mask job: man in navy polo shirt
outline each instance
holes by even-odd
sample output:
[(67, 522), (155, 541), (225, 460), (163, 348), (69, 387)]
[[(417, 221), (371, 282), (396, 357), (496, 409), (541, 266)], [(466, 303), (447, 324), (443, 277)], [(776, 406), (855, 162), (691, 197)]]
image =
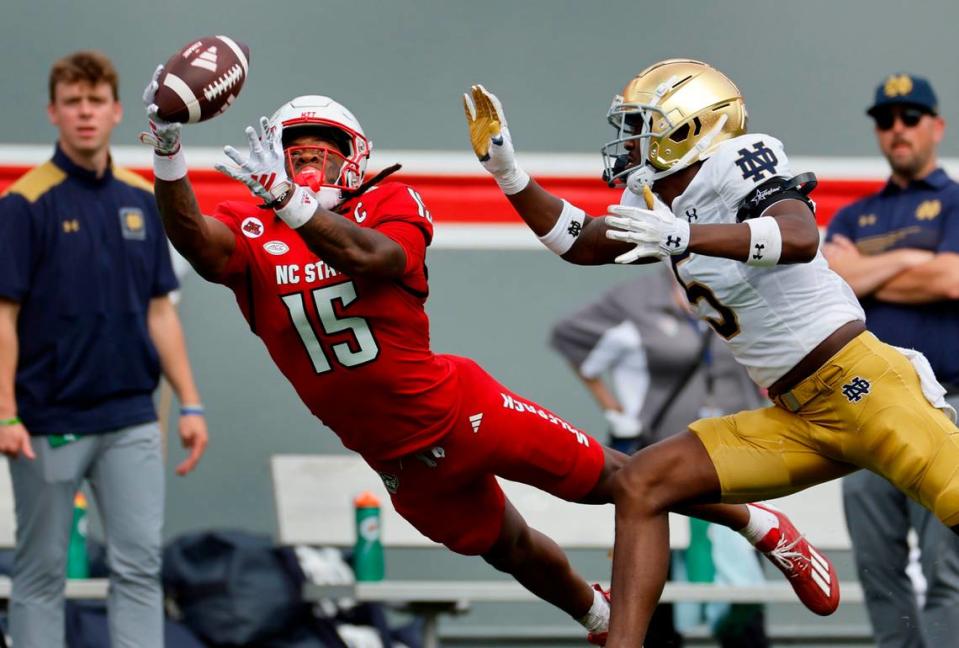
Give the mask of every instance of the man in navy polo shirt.
[(59, 135), (53, 158), (19, 178), (0, 199), (0, 451), (8, 456), (16, 506), (17, 529), (10, 614), (12, 639), (17, 648), (56, 648), (64, 646), (63, 588), (74, 495), (85, 478), (90, 481), (105, 528), (112, 584), (108, 604), (112, 646), (158, 648), (163, 645), (161, 588), (159, 579), (164, 480), (161, 440), (152, 399), (162, 369), (183, 404), (179, 433), (190, 453), (176, 471), (184, 475), (196, 465), (207, 443), (207, 430), (188, 361), (180, 322), (167, 295), (178, 286), (149, 183), (133, 173), (111, 166), (109, 136), (123, 115), (117, 93), (117, 75), (110, 61), (98, 52), (78, 52), (57, 61), (50, 72), (48, 114)]
[[(866, 111), (873, 118), (879, 147), (891, 167), (891, 176), (881, 191), (847, 206), (830, 222), (824, 251), (831, 267), (851, 285), (866, 311), (868, 328), (884, 342), (921, 351), (928, 358), (939, 381), (948, 389), (950, 404), (959, 408), (959, 186), (938, 166), (937, 148), (946, 130), (933, 89), (926, 79), (908, 74), (894, 74), (877, 87), (874, 104)], [(880, 648), (911, 648), (954, 645), (959, 635), (959, 539), (934, 516), (876, 474), (862, 470), (844, 479), (843, 493), (848, 526), (872, 624)], [(918, 534), (921, 566), (927, 586), (922, 606), (906, 570), (908, 559), (907, 533), (911, 527)]]

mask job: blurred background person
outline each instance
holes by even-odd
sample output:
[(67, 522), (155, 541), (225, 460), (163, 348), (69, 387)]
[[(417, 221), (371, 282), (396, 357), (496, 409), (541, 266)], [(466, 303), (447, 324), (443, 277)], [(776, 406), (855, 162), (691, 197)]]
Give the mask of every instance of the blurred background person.
[(0, 450), (8, 456), (16, 509), (16, 537), (10, 617), (12, 639), (17, 648), (56, 648), (64, 645), (64, 585), (74, 497), (84, 479), (89, 480), (104, 525), (111, 582), (108, 603), (112, 646), (128, 648), (157, 648), (163, 645), (160, 555), (165, 490), (161, 439), (153, 397), (162, 370), (181, 402), (180, 439), (191, 453), (176, 471), (184, 475), (196, 465), (208, 441), (201, 401), (192, 376), (179, 319), (168, 295), (178, 287), (149, 182), (111, 163), (110, 135), (122, 118), (117, 74), (110, 60), (96, 51), (80, 51), (56, 61), (49, 75), (49, 120), (59, 131), (53, 158), (17, 180), (0, 200)]
[[(829, 225), (824, 252), (832, 268), (850, 284), (865, 309), (868, 329), (884, 342), (901, 347), (917, 349), (927, 357), (952, 406), (959, 407), (959, 265), (959, 186), (939, 167), (938, 150), (946, 129), (932, 85), (924, 78), (907, 74), (892, 74), (877, 86), (873, 103), (866, 112), (873, 119), (878, 146), (892, 171), (883, 189), (840, 210)], [(847, 523), (872, 625), (880, 648), (915, 648), (954, 645), (959, 637), (959, 539), (929, 511), (910, 499), (883, 478), (866, 470), (844, 477), (843, 490)], [(914, 582), (906, 573), (909, 557), (907, 535), (911, 528), (917, 533), (922, 577)]]
[[(567, 360), (603, 412), (609, 426), (609, 445), (630, 454), (686, 428), (695, 419), (759, 407), (763, 400), (752, 381), (709, 327), (693, 317), (686, 298), (664, 263), (634, 279), (615, 285), (599, 298), (559, 321), (551, 330), (550, 345)], [(745, 648), (768, 647), (762, 606), (684, 603), (674, 606), (665, 603), (658, 607), (644, 644), (649, 648), (682, 646), (682, 630), (706, 621), (722, 646)], [(671, 570), (677, 580), (743, 585), (763, 583), (763, 574), (754, 549), (738, 534), (698, 520), (690, 520), (690, 547), (673, 558)]]

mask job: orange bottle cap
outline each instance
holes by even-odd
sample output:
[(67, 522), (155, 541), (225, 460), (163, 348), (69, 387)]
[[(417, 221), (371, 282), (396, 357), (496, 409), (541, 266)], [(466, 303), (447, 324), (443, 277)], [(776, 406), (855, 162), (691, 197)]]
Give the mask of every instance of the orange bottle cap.
[(74, 502), (74, 506), (82, 508), (87, 508), (87, 499), (82, 491), (78, 491), (75, 495)]
[(380, 502), (376, 495), (369, 491), (365, 491), (356, 496), (354, 500), (354, 505), (359, 508), (367, 508), (378, 507), (380, 506)]

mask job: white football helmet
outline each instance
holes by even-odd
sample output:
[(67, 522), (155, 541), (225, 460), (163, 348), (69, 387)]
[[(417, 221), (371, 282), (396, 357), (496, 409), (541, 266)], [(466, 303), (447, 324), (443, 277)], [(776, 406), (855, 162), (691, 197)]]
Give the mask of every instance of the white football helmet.
[[(330, 208), (341, 200), (343, 190), (356, 190), (362, 183), (373, 144), (366, 137), (360, 124), (353, 114), (342, 105), (326, 96), (309, 95), (295, 98), (280, 107), (270, 118), (270, 129), (280, 129), (288, 169), (294, 183), (310, 188), (318, 197), (325, 208)], [(304, 135), (314, 135), (336, 145), (335, 149), (327, 146), (314, 144), (291, 146), (293, 139)]]
[[(611, 185), (625, 182), (634, 193), (642, 193), (642, 187), (709, 157), (721, 142), (743, 134), (747, 131), (747, 113), (741, 93), (729, 78), (708, 64), (688, 59), (670, 59), (654, 64), (641, 72), (627, 84), (622, 93), (614, 98), (608, 113), (608, 120), (617, 131), (617, 137), (602, 148), (605, 166), (604, 179)], [(638, 163), (631, 163), (629, 153), (625, 145), (628, 141), (638, 150)]]

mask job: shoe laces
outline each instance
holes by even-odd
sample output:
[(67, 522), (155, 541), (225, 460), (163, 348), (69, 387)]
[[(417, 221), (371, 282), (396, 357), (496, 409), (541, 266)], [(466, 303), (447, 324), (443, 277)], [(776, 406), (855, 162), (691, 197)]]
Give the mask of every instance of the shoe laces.
[(775, 548), (769, 551), (766, 555), (783, 570), (795, 571), (795, 563), (808, 563), (809, 558), (802, 552), (794, 549), (804, 540), (804, 535), (801, 535), (790, 542), (787, 541), (785, 536), (781, 536)]

